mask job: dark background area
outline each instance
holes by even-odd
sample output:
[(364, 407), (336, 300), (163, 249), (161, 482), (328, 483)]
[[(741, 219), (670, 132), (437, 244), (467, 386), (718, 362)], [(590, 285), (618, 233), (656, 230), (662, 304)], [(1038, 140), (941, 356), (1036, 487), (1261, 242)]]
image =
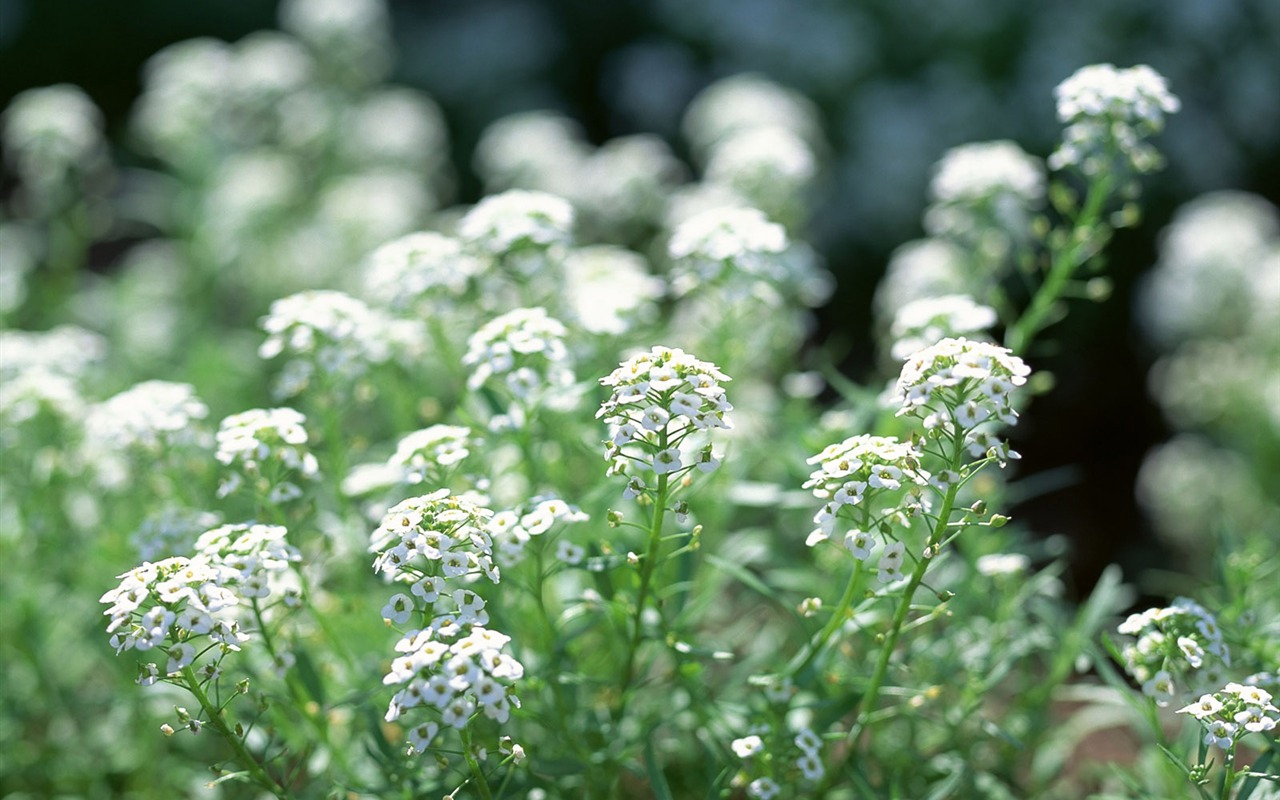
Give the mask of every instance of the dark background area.
[[(1205, 3), (1132, 3), (1115, 13), (1093, 3), (937, 3), (796, 3), (793, 15), (770, 20), (781, 5), (762, 1), (689, 3), (683, 18), (676, 2), (442, 0), (428, 3), (392, 2), (399, 61), (394, 81), (423, 88), (436, 98), (448, 116), (464, 202), (477, 198), (479, 184), (467, 171), (471, 149), (482, 127), (509, 111), (552, 106), (580, 120), (594, 141), (644, 130), (660, 132), (679, 150), (678, 114), (695, 91), (721, 75), (753, 68), (804, 91), (817, 102), (829, 124), (835, 176), (817, 205), (813, 236), (839, 281), (837, 293), (821, 312), (817, 341), (835, 347), (851, 377), (867, 377), (874, 364), (869, 301), (893, 247), (923, 234), (919, 224), (928, 166), (951, 145), (978, 139), (1013, 138), (1041, 157), (1053, 148), (1052, 84), (1091, 61), (1154, 64), (1188, 108), (1170, 120), (1170, 170), (1148, 182), (1143, 225), (1118, 236), (1108, 255), (1115, 293), (1104, 305), (1075, 300), (1069, 317), (1048, 338), (1070, 349), (1035, 351), (1032, 362), (1057, 376), (1055, 391), (1037, 400), (1015, 433), (1024, 475), (1043, 475), (1043, 492), (1025, 501), (1014, 515), (1040, 534), (1066, 533), (1074, 543), (1077, 588), (1089, 587), (1105, 564), (1119, 560), (1129, 574), (1167, 561), (1134, 501), (1134, 480), (1144, 453), (1169, 433), (1146, 392), (1146, 375), (1154, 356), (1130, 321), (1134, 282), (1157, 258), (1156, 234), (1182, 202), (1203, 191), (1226, 187), (1252, 191), (1280, 203), (1280, 145), (1250, 137), (1247, 118), (1221, 135), (1177, 135), (1200, 114), (1245, 115), (1249, 109), (1219, 108), (1221, 89), (1234, 76), (1212, 59), (1247, 45), (1280, 50), (1274, 19), (1248, 3), (1238, 4), (1230, 28), (1215, 19), (1189, 54), (1179, 37), (1198, 26), (1162, 32), (1160, 14), (1191, 14)], [(23, 89), (63, 82), (78, 84), (103, 108), (118, 159), (128, 163), (126, 116), (141, 87), (140, 67), (160, 47), (199, 35), (230, 40), (275, 24), (275, 1), (0, 0), (0, 108)], [(1074, 7), (1106, 21), (1107, 29), (1062, 26), (1061, 37), (1080, 36), (1054, 55), (1067, 67), (1028, 79), (1028, 53), (1035, 53), (1047, 17), (1076, 20)], [(976, 107), (961, 125), (932, 110), (959, 68), (967, 81), (996, 88), (980, 96), (997, 101), (1002, 112), (991, 116)], [(860, 141), (861, 118), (876, 112), (863, 99), (896, 97), (897, 123), (910, 135)], [(812, 23), (816, 9), (847, 21), (854, 12), (865, 30), (842, 49)], [(959, 5), (990, 14), (986, 27), (948, 27)], [(866, 193), (884, 193), (901, 214), (871, 219)], [(874, 144), (873, 159), (906, 164), (899, 173), (868, 174), (862, 169)], [(1206, 157), (1214, 143), (1235, 150), (1220, 159), (1225, 169), (1187, 160)], [(723, 14), (728, 33), (698, 23), (698, 17)], [(1259, 90), (1280, 92), (1280, 71)], [(821, 73), (807, 61), (825, 58), (834, 66)]]

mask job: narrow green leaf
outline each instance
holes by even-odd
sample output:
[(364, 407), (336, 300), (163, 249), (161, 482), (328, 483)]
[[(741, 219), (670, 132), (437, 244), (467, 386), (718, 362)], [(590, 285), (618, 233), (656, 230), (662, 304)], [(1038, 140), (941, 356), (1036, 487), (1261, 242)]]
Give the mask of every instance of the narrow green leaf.
[(654, 747), (653, 731), (651, 730), (645, 741), (644, 752), (644, 758), (651, 789), (656, 800), (673, 800), (673, 796), (662, 769)]

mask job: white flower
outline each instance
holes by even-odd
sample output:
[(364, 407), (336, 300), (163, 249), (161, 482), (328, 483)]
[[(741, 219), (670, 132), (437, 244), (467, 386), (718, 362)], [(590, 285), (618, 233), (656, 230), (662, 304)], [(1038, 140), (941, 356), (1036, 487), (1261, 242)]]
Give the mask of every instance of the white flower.
[(1233, 723), (1218, 719), (1211, 721), (1204, 737), (1205, 744), (1209, 746), (1216, 746), (1227, 750), (1232, 746), (1234, 738), (1238, 731), (1238, 727)]
[(994, 309), (977, 303), (968, 295), (949, 294), (919, 298), (906, 303), (897, 310), (889, 331), (892, 342), (890, 353), (894, 359), (903, 360), (918, 351), (949, 337), (972, 336), (989, 330), (998, 321)]
[(1177, 713), (1189, 714), (1199, 719), (1214, 715), (1223, 709), (1223, 705), (1214, 694), (1203, 694), (1197, 702), (1188, 705), (1178, 710)]
[(989, 576), (1018, 574), (1026, 571), (1030, 564), (1030, 559), (1025, 555), (1013, 553), (1007, 554), (990, 554), (979, 557), (975, 563), (975, 567), (980, 574)]
[(569, 565), (576, 565), (580, 564), (585, 556), (585, 548), (565, 540), (561, 540), (557, 543), (556, 558)]
[(756, 278), (777, 276), (779, 256), (786, 251), (789, 244), (785, 231), (781, 226), (768, 220), (758, 208), (712, 208), (680, 224), (673, 234), (668, 246), (668, 256), (675, 265), (672, 281), (677, 294), (684, 294), (704, 283), (712, 282), (737, 273)]
[(731, 748), (736, 755), (740, 758), (745, 759), (749, 758), (761, 752), (764, 747), (761, 737), (756, 735), (753, 735), (736, 739), (731, 743)]
[(505, 384), (517, 398), (532, 399), (542, 391), (563, 390), (574, 382), (573, 373), (567, 364), (568, 352), (564, 342), (567, 332), (563, 324), (550, 316), (543, 307), (515, 309), (488, 322), (470, 337), (462, 363), (472, 369), (467, 384), (470, 389), (477, 389), (492, 377), (518, 375), (517, 381), (508, 380)]
[(391, 597), (381, 611), (383, 619), (398, 625), (406, 623), (409, 619), (414, 609), (413, 601), (406, 594), (398, 593)]
[(768, 778), (757, 778), (750, 783), (747, 788), (747, 795), (754, 800), (771, 800), (779, 794), (781, 790), (780, 786), (775, 782)]
[(403, 470), (406, 480), (412, 484), (426, 481), (428, 476), (439, 475), (441, 471), (459, 463), (469, 456), (472, 443), (470, 429), (464, 426), (438, 424), (409, 434), (401, 438), (394, 453), (388, 461), (389, 465)]

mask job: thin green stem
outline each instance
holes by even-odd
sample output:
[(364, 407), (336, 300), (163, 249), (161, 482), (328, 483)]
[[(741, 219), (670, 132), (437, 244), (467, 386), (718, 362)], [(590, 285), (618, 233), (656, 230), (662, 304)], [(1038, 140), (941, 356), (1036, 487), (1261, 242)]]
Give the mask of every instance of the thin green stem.
[[(653, 504), (653, 513), (649, 533), (647, 552), (641, 564), (641, 574), (632, 623), (632, 632), (625, 661), (620, 684), (621, 694), (616, 719), (621, 719), (625, 712), (630, 688), (635, 676), (635, 664), (640, 644), (643, 638), (643, 614), (650, 594), (652, 578), (656, 568), (662, 540), (661, 536), (669, 493), (668, 482), (669, 474), (658, 475), (658, 485)], [(664, 436), (661, 446), (666, 447)]]
[[(896, 609), (869, 684), (860, 703), (857, 719), (848, 737), (849, 742), (854, 743), (865, 727), (870, 714), (875, 711), (879, 694), (898, 640), (909, 612), (914, 594), (921, 584), (932, 559), (922, 556), (918, 561)], [(959, 483), (951, 483), (946, 493), (933, 530), (926, 543), (926, 548), (933, 548), (943, 540), (959, 488)], [(964, 433), (958, 429), (953, 433), (951, 467), (954, 472), (959, 472), (964, 448)]]
[(183, 667), (182, 676), (186, 687), (198, 701), (210, 725), (227, 741), (235, 753), (236, 759), (258, 785), (282, 800), (287, 800), (290, 794), (270, 776), (261, 764), (246, 748), (241, 738), (230, 729), (220, 709), (211, 702), (191, 667)]
[(831, 638), (847, 619), (861, 574), (863, 563), (860, 559), (856, 561), (843, 594), (828, 623), (799, 655), (793, 661), (793, 665), (788, 667), (787, 672), (794, 677), (804, 672), (824, 649)]
[(461, 732), (463, 754), (471, 773), (471, 782), (483, 800), (492, 800), (492, 794), (485, 775), (474, 755), (469, 728), (464, 727)]
[[(1112, 179), (1108, 174), (1090, 184), (1086, 199), (1079, 215), (1073, 222), (1073, 230), (1069, 243), (1052, 254), (1048, 274), (1021, 317), (1006, 330), (1005, 345), (1016, 354), (1024, 354), (1031, 341), (1048, 323), (1048, 318), (1058, 302), (1075, 270), (1087, 262), (1099, 250), (1097, 245), (1085, 247), (1093, 241), (1092, 229), (1098, 222), (1105, 203), (1111, 193)], [(1081, 231), (1089, 235), (1080, 237)]]

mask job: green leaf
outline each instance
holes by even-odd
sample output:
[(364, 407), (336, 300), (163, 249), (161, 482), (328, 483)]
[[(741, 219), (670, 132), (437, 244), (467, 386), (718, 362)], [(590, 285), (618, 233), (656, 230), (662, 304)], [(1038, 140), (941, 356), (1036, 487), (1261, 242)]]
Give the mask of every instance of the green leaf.
[(326, 693), (324, 684), (307, 649), (299, 648), (295, 653), (295, 672), (310, 697), (322, 707), (326, 704)]
[(645, 741), (644, 752), (644, 759), (651, 789), (656, 800), (674, 800), (654, 747), (653, 730), (651, 730)]

